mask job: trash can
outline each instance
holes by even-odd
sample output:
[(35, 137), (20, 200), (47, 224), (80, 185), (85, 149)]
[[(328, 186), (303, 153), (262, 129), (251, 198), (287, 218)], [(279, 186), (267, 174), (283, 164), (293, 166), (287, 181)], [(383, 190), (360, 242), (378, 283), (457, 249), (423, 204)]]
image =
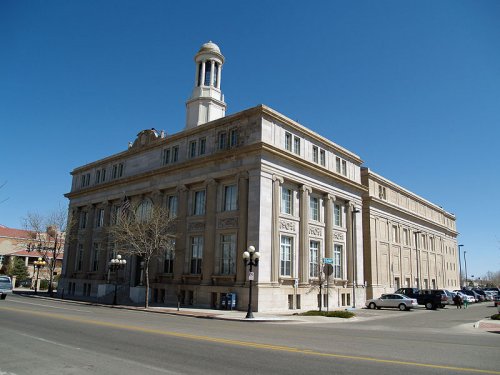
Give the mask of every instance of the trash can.
[(220, 309), (225, 310), (226, 310), (228, 305), (227, 302), (227, 295), (225, 293), (221, 293), (220, 300)]
[(228, 293), (226, 296), (226, 301), (227, 299), (226, 305), (228, 310), (231, 310), (236, 309), (236, 293)]

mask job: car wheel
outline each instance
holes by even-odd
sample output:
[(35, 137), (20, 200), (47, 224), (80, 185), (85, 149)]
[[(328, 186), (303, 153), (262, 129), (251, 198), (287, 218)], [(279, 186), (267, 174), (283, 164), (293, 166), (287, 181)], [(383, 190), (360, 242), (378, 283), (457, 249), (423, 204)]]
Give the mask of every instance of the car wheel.
[(398, 306), (398, 307), (400, 311), (404, 311), (408, 309), (406, 305), (402, 303)]
[(434, 308), (434, 306), (432, 302), (428, 302), (425, 304), (425, 308), (429, 310)]
[(375, 309), (376, 308), (376, 304), (372, 302), (368, 305), (369, 309)]

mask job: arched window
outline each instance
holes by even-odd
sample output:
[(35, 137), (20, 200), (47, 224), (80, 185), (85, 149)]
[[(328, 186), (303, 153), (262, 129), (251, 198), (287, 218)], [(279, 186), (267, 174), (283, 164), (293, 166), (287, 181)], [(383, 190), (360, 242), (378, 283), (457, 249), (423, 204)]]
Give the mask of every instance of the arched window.
[(150, 199), (144, 199), (138, 206), (136, 210), (136, 214), (139, 221), (143, 222), (148, 220), (150, 218), (151, 214), (152, 207), (152, 203)]

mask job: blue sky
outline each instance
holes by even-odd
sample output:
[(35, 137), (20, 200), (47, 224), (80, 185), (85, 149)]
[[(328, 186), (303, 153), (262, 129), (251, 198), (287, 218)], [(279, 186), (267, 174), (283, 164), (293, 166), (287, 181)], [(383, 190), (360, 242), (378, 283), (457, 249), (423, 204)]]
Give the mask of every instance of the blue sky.
[(466, 246), (468, 275), (480, 276), (487, 271), (500, 271), (500, 175), (497, 165), (500, 161), (500, 1), (488, 1), (253, 1), (249, 2), (227, 1), (32, 1), (4, 0), (0, 4), (0, 184), (7, 182), (0, 194), (0, 224), (21, 229), (21, 219), (29, 210), (45, 214), (67, 204), (63, 194), (70, 190), (70, 171), (78, 166), (124, 150), (140, 130), (153, 127), (173, 133), (183, 130), (185, 119), (185, 102), (192, 91), (194, 76), (194, 55), (202, 44), (211, 39), (219, 45), (226, 59), (221, 82), (230, 114), (263, 103), (360, 155), (370, 169), (456, 214), (460, 242)]

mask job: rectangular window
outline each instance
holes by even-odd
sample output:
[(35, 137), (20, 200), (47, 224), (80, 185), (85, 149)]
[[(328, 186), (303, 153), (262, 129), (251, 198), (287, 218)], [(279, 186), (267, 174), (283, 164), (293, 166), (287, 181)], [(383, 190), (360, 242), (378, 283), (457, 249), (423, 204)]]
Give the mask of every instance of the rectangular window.
[(386, 188), (383, 186), (379, 185), (378, 187), (379, 193), (379, 198), (385, 200), (386, 200)]
[(309, 262), (309, 276), (314, 278), (318, 277), (319, 271), (319, 242), (317, 241), (310, 241)]
[(298, 137), (294, 137), (294, 153), (298, 155), (300, 155), (301, 151), (301, 147), (300, 142), (301, 144), (301, 139)]
[(191, 274), (201, 274), (202, 267), (203, 247), (203, 237), (199, 236), (191, 237), (191, 261), (190, 268)]
[(230, 141), (230, 147), (232, 148), (237, 146), (238, 144), (238, 133), (236, 129), (234, 129), (230, 131), (230, 138), (229, 143)]
[(193, 214), (196, 215), (204, 215), (205, 213), (205, 190), (203, 190), (195, 192), (194, 199), (194, 207)]
[(227, 148), (227, 133), (225, 132), (220, 132), (218, 136), (218, 148), (219, 150), (223, 150)]
[(83, 255), (84, 251), (83, 248), (83, 244), (78, 244), (77, 254), (75, 268), (76, 271), (80, 271), (82, 270), (83, 262)]
[(100, 208), (102, 209), (98, 209), (97, 214), (96, 227), (98, 227), (99, 228), (104, 226), (104, 209)]
[(311, 195), (310, 200), (310, 216), (311, 220), (318, 221), (319, 221), (320, 217), (319, 212), (319, 199), (316, 197), (312, 197)]
[(292, 134), (287, 132), (285, 134), (285, 148), (286, 150), (291, 152), (292, 150)]
[(235, 274), (236, 268), (235, 270), (236, 247), (236, 234), (231, 234), (229, 235), (221, 235), (221, 250), (220, 273), (222, 275), (231, 275)]
[(111, 209), (111, 225), (116, 225), (118, 220), (118, 216), (120, 212), (120, 206), (118, 205), (113, 205)]
[(293, 198), (292, 191), (292, 190), (285, 187), (282, 187), (281, 204), (281, 213), (293, 215), (293, 208), (292, 203), (293, 203), (292, 199)]
[(172, 148), (172, 155), (171, 159), (172, 163), (177, 162), (178, 160), (179, 150), (179, 146), (175, 146), (173, 147)]
[(124, 167), (123, 163), (117, 163), (119, 164), (114, 164), (112, 168), (112, 178), (115, 179), (119, 178), (123, 176), (123, 171)]
[(292, 273), (292, 259), (293, 241), (293, 237), (283, 236), (281, 237), (280, 258), (280, 276), (287, 276), (291, 277)]
[(320, 150), (320, 164), (323, 166), (327, 165), (326, 164), (326, 155), (325, 150)]
[(408, 229), (404, 228), (403, 231), (403, 237), (404, 245), (409, 245), (409, 233)]
[(100, 181), (101, 171), (99, 170), (97, 170), (95, 176), (95, 182), (93, 183), (98, 184)]
[(199, 155), (204, 155), (206, 152), (206, 138), (200, 138), (199, 141), (199, 152), (198, 150)]
[(164, 149), (163, 152), (162, 161), (164, 165), (166, 165), (170, 163), (170, 161), (171, 151), (169, 147), (168, 149)]
[(343, 255), (343, 250), (342, 245), (334, 245), (333, 262), (333, 274), (334, 278), (339, 278), (339, 279), (343, 277), (342, 273)]
[(226, 211), (232, 211), (237, 210), (237, 189), (236, 185), (230, 185), (224, 187), (224, 205), (223, 210)]
[(399, 238), (399, 234), (398, 227), (395, 225), (393, 225), (392, 228), (392, 235), (393, 241), (394, 243), (398, 243), (400, 242)]
[(172, 274), (173, 272), (174, 258), (174, 251), (172, 250), (166, 250), (164, 253), (163, 268), (163, 272), (168, 274)]
[(197, 142), (195, 141), (191, 141), (189, 145), (189, 157), (192, 158), (196, 157), (197, 146)]
[(342, 209), (341, 205), (337, 204), (334, 204), (334, 225), (341, 227), (342, 225)]
[(93, 245), (93, 249), (91, 263), (91, 271), (94, 272), (98, 271), (99, 261), (100, 246), (99, 243), (94, 243)]
[(336, 157), (336, 171), (337, 173), (341, 173), (341, 159), (338, 157)]
[(347, 162), (344, 160), (342, 160), (342, 175), (347, 176)]
[(85, 187), (90, 185), (90, 173), (88, 173), (81, 176), (81, 187)]
[(168, 208), (168, 217), (173, 218), (177, 217), (178, 203), (178, 201), (177, 196), (169, 196), (167, 206), (168, 204), (167, 210)]
[(87, 217), (88, 213), (86, 211), (82, 211), (80, 214), (79, 228), (81, 229), (85, 229), (87, 225)]
[(313, 162), (318, 163), (319, 159), (319, 152), (318, 147), (314, 146), (313, 147), (312, 149), (313, 153)]

